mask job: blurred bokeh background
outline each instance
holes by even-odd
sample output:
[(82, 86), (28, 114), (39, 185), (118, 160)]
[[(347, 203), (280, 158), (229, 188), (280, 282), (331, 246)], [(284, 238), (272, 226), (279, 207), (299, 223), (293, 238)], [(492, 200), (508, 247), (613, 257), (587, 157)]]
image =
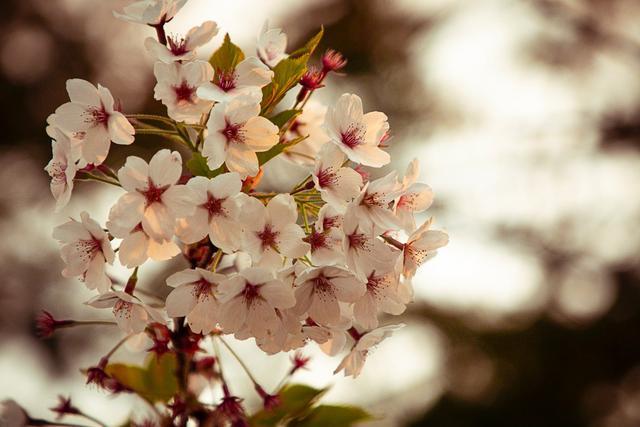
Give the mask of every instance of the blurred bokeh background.
[[(558, 426), (631, 427), (640, 425), (640, 23), (640, 3), (634, 0), (191, 0), (168, 28), (178, 34), (208, 18), (217, 21), (222, 31), (200, 54), (208, 57), (226, 32), (247, 52), (253, 51), (257, 33), (265, 20), (286, 31), (294, 48), (324, 24), (326, 35), (321, 47), (341, 50), (349, 60), (345, 76), (332, 78), (316, 99), (329, 104), (343, 92), (360, 93), (367, 109), (387, 112), (393, 131), (391, 168), (403, 171), (413, 157), (422, 161), (422, 179), (434, 188), (437, 201), (428, 213), (451, 235), (451, 243), (422, 269), (415, 281), (416, 301), (401, 318), (408, 326), (373, 352), (361, 377), (355, 380), (330, 376), (337, 362), (313, 351), (312, 370), (301, 374), (297, 380), (319, 386), (335, 384), (326, 401), (359, 404), (387, 417), (372, 424), (382, 426)], [(126, 3), (118, 0), (4, 0), (0, 6), (0, 112), (2, 119), (0, 166), (0, 398), (13, 397), (36, 415), (47, 415), (58, 394), (71, 395), (78, 405), (114, 424), (128, 416), (129, 397), (110, 398), (85, 387), (78, 369), (95, 363), (116, 338), (109, 329), (63, 331), (47, 342), (36, 339), (32, 319), (44, 307), (58, 317), (97, 317), (80, 303), (91, 295), (79, 282), (63, 280), (56, 244), (51, 237), (52, 227), (85, 209), (102, 221), (119, 192), (91, 183), (80, 184), (68, 208), (55, 215), (44, 168), (50, 156), (50, 143), (44, 131), (46, 116), (67, 99), (63, 82), (75, 76), (108, 86), (128, 112), (163, 112), (162, 105), (152, 100), (152, 62), (141, 43), (153, 30), (115, 20), (110, 11)], [(287, 367), (287, 356), (267, 357), (259, 353), (251, 342), (234, 343), (266, 385), (274, 385)], [(142, 285), (161, 294), (163, 272), (152, 266), (142, 277)], [(118, 167), (130, 148), (114, 146), (108, 163)], [(141, 136), (135, 149), (144, 156), (150, 142)], [(241, 370), (230, 374), (249, 391)], [(139, 355), (123, 353), (118, 358), (135, 360)]]

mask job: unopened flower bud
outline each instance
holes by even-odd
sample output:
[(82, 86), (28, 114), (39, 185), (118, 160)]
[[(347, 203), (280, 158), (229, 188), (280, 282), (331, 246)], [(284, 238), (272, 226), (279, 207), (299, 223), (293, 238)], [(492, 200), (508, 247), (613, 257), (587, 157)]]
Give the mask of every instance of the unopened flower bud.
[(339, 52), (332, 49), (328, 49), (322, 57), (323, 72), (327, 73), (333, 71), (333, 72), (338, 71), (344, 67), (347, 63), (347, 59)]
[(77, 415), (81, 413), (79, 409), (74, 406), (73, 405), (70, 398), (66, 398), (60, 395), (58, 396), (59, 402), (55, 407), (50, 408), (50, 410), (56, 413), (58, 418), (61, 418), (66, 415)]

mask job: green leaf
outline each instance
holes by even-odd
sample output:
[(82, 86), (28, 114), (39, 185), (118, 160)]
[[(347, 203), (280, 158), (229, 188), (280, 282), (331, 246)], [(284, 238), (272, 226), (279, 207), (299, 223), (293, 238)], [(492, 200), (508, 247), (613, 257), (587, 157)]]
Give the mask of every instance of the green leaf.
[(295, 384), (284, 387), (279, 394), (280, 400), (280, 405), (270, 410), (262, 410), (252, 416), (250, 424), (254, 426), (266, 427), (279, 425), (282, 420), (302, 417), (306, 415), (315, 403), (328, 389), (316, 389), (309, 386), (299, 384)]
[(178, 389), (178, 386), (175, 374), (177, 363), (175, 355), (171, 353), (167, 353), (160, 357), (150, 356), (145, 367), (136, 366), (121, 364), (109, 364), (106, 368), (106, 372), (124, 385), (131, 389), (139, 395), (150, 402), (165, 402), (175, 395)]
[(282, 130), (283, 126), (296, 117), (302, 112), (302, 110), (294, 109), (284, 110), (268, 119)]
[(191, 160), (187, 161), (186, 165), (190, 172), (195, 176), (203, 176), (211, 178), (214, 172), (208, 167), (206, 159), (199, 153), (196, 152), (192, 154)]
[(221, 70), (226, 71), (230, 71), (234, 70), (237, 64), (243, 60), (244, 60), (245, 56), (242, 50), (236, 45), (232, 43), (228, 33), (225, 36), (223, 43), (212, 55), (209, 60), (210, 63), (216, 71)]
[(293, 140), (289, 143), (285, 144), (279, 143), (275, 145), (270, 149), (266, 152), (256, 153), (258, 158), (259, 164), (261, 166), (263, 165), (273, 158), (282, 153), (285, 149), (293, 146), (301, 142), (309, 137), (308, 135), (304, 136), (301, 136)]
[(326, 426), (345, 427), (351, 426), (356, 423), (373, 419), (373, 416), (361, 408), (350, 406), (322, 405), (316, 407), (307, 415), (303, 418), (288, 424), (292, 427), (322, 427)]
[(320, 42), (323, 36), (325, 28), (321, 27), (318, 33), (314, 35), (311, 39), (307, 41), (304, 46), (292, 52), (289, 56), (295, 58), (305, 55), (305, 54), (312, 55)]
[(262, 88), (263, 98), (261, 103), (262, 109), (262, 113), (268, 113), (276, 106), (289, 90), (295, 86), (306, 71), (309, 54), (305, 54), (296, 58), (290, 57), (282, 60), (273, 68), (274, 76), (272, 82)]

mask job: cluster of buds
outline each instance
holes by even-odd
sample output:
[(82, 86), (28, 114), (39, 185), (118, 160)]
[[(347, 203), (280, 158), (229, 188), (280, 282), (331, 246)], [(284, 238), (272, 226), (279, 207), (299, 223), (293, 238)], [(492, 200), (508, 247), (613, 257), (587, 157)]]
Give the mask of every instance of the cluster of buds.
[[(91, 307), (111, 309), (115, 322), (127, 337), (148, 336), (154, 344), (148, 349), (160, 356), (171, 351), (191, 361), (188, 372), (215, 369), (217, 358), (194, 360), (204, 336), (217, 340), (228, 334), (240, 340), (254, 339), (258, 348), (269, 354), (298, 350), (314, 342), (329, 355), (346, 354), (335, 370), (356, 377), (361, 371), (371, 349), (404, 325), (379, 325), (380, 315), (400, 315), (413, 297), (412, 279), (418, 267), (448, 242), (447, 233), (431, 229), (431, 220), (416, 225), (415, 215), (428, 209), (434, 197), (430, 187), (420, 182), (418, 160), (412, 161), (403, 177), (394, 171), (374, 180), (369, 177), (388, 163), (389, 122), (385, 113), (365, 112), (360, 96), (344, 93), (328, 108), (308, 101), (314, 91), (324, 86), (327, 75), (342, 70), (348, 62), (340, 53), (329, 49), (321, 58), (321, 69), (307, 66), (322, 34), (288, 55), (286, 33), (265, 26), (258, 36), (256, 56), (247, 56), (227, 36), (208, 62), (198, 59), (195, 51), (218, 34), (218, 26), (210, 20), (181, 36), (166, 36), (164, 27), (187, 0), (142, 0), (115, 16), (154, 27), (158, 34), (144, 43), (154, 60), (155, 98), (166, 106), (167, 116), (123, 113), (108, 89), (76, 78), (66, 82), (70, 100), (48, 118), (53, 157), (46, 168), (51, 177), (51, 188), (59, 209), (67, 205), (77, 180), (93, 180), (119, 187), (122, 195), (112, 204), (105, 227), (85, 212), (56, 228), (53, 235), (60, 243), (65, 277), (77, 277), (97, 295), (86, 303)], [(136, 291), (139, 268), (149, 260), (166, 261), (183, 254), (186, 267), (166, 277), (166, 285), (173, 289), (161, 304), (148, 302), (144, 294)], [(148, 160), (130, 155), (116, 171), (106, 165), (111, 143), (133, 145), (138, 135), (153, 135), (180, 144), (181, 150), (160, 149)], [(259, 186), (264, 164), (279, 156), (308, 170), (308, 177), (286, 192), (273, 192)], [(233, 423), (245, 418), (240, 399), (230, 394), (223, 380), (225, 394), (215, 413)], [(100, 365), (88, 371), (89, 382), (117, 391), (123, 391)], [(118, 288), (107, 271), (116, 261), (134, 271), (125, 286)], [(40, 323), (43, 336), (64, 325), (45, 314)], [(255, 385), (267, 408), (279, 405), (278, 397)], [(309, 360), (297, 352), (289, 376), (306, 366)], [(283, 107), (283, 99), (290, 90), (299, 90), (292, 108)], [(175, 399), (173, 411), (184, 412), (184, 400)]]

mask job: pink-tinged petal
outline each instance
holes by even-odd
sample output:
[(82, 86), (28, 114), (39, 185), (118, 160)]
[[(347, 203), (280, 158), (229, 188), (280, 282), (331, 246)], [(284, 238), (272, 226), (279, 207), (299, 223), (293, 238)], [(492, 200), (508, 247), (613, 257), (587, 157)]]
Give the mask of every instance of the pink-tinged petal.
[(214, 170), (220, 167), (224, 163), (227, 156), (227, 145), (225, 137), (219, 131), (214, 131), (208, 135), (205, 139), (202, 150), (202, 154), (207, 160), (207, 164), (210, 169)]
[(98, 92), (95, 86), (86, 80), (76, 78), (67, 80), (66, 87), (69, 97), (72, 102), (82, 104), (88, 106), (100, 106), (100, 99), (98, 95)]
[(222, 102), (227, 98), (227, 94), (215, 84), (209, 82), (197, 88), (196, 94), (200, 99), (213, 101), (218, 102)]
[(265, 223), (266, 208), (261, 201), (253, 197), (246, 197), (241, 206), (240, 215), (240, 221), (246, 229), (254, 231), (261, 231), (264, 229)]
[(272, 306), (281, 309), (285, 309), (293, 307), (296, 303), (296, 298), (295, 300), (293, 289), (279, 280), (275, 280), (266, 283), (260, 287), (260, 293), (267, 301)]
[(207, 193), (211, 180), (205, 177), (201, 176), (195, 176), (188, 181), (186, 185), (193, 191), (194, 195), (194, 202), (199, 205), (205, 203), (208, 198)]
[(235, 72), (238, 76), (238, 86), (253, 86), (262, 87), (270, 83), (273, 77), (274, 73), (256, 57), (248, 57), (237, 65)]
[(306, 255), (310, 249), (310, 245), (302, 240), (304, 238), (305, 234), (301, 227), (294, 223), (291, 223), (281, 228), (278, 243), (278, 248), (280, 253), (290, 258), (300, 258)]
[(144, 215), (145, 199), (143, 195), (137, 192), (126, 193), (120, 197), (114, 206), (110, 209), (107, 227), (112, 234), (116, 237), (123, 238), (135, 227), (141, 222)]
[(385, 133), (389, 131), (389, 125), (387, 121), (387, 117), (384, 113), (378, 112), (370, 112), (363, 115), (363, 122), (366, 127), (365, 143), (376, 147), (380, 142)]
[(171, 287), (176, 287), (187, 284), (192, 284), (197, 282), (202, 278), (199, 272), (193, 269), (186, 269), (177, 272), (168, 277), (166, 280), (167, 285)]
[(332, 325), (337, 323), (340, 319), (340, 309), (336, 295), (332, 292), (321, 292), (315, 291), (313, 296), (311, 305), (308, 310), (309, 316), (317, 323), (321, 325)]
[(350, 124), (355, 123), (362, 122), (363, 118), (363, 107), (361, 98), (357, 95), (344, 93), (338, 100), (334, 107), (328, 110), (328, 118), (339, 131), (338, 132), (346, 131)]
[(359, 163), (365, 166), (376, 167), (381, 167), (390, 163), (390, 154), (375, 146), (364, 145), (357, 148), (352, 152), (356, 154), (348, 157), (353, 161)]
[(123, 239), (118, 252), (118, 256), (121, 263), (128, 268), (132, 268), (143, 264), (147, 259), (147, 252), (149, 240), (147, 236), (142, 231), (138, 231), (131, 234)]
[(162, 149), (153, 156), (149, 163), (149, 175), (155, 186), (160, 187), (175, 184), (179, 179), (182, 173), (182, 160), (179, 152), (166, 149)]
[(267, 119), (258, 115), (249, 119), (243, 127), (244, 135), (244, 145), (250, 149), (257, 152), (263, 152), (268, 150), (278, 143), (279, 139), (279, 130), (277, 126)]
[(146, 49), (151, 55), (153, 57), (164, 63), (170, 63), (174, 61), (174, 57), (167, 47), (158, 42), (156, 38), (152, 37), (147, 37), (144, 42), (144, 45)]
[(108, 155), (110, 147), (110, 137), (107, 129), (103, 126), (95, 126), (87, 129), (84, 138), (80, 144), (81, 156), (87, 163), (92, 163), (96, 165), (102, 164)]
[(247, 326), (252, 335), (256, 336), (257, 338), (261, 338), (267, 334), (267, 331), (273, 331), (281, 325), (273, 307), (263, 300), (258, 299), (253, 301), (247, 312), (246, 323)]
[(149, 166), (144, 160), (136, 156), (129, 156), (126, 160), (125, 164), (118, 172), (118, 178), (120, 183), (125, 190), (129, 192), (146, 189), (148, 185), (149, 171)]
[(165, 205), (160, 203), (154, 203), (146, 208), (142, 221), (144, 231), (153, 239), (159, 241), (171, 239), (173, 237), (175, 221), (175, 217)]
[(215, 299), (210, 298), (205, 301), (200, 301), (191, 311), (187, 317), (187, 320), (191, 330), (196, 333), (209, 334), (216, 326), (218, 320), (220, 308)]
[(195, 243), (203, 239), (209, 232), (208, 212), (201, 208), (197, 208), (193, 215), (179, 219), (177, 225), (176, 234), (181, 241), (187, 244)]
[(56, 126), (67, 132), (73, 132), (84, 131), (93, 125), (91, 118), (84, 106), (76, 103), (68, 102), (60, 106), (55, 110)]
[(192, 190), (185, 185), (173, 185), (162, 194), (162, 201), (176, 217), (186, 217), (193, 214), (195, 209), (195, 196)]
[(216, 198), (221, 199), (231, 197), (237, 195), (241, 191), (242, 183), (239, 174), (233, 172), (229, 173), (225, 173), (217, 176), (210, 180), (207, 188)]
[(288, 225), (296, 222), (298, 217), (297, 207), (294, 198), (288, 194), (279, 194), (272, 199), (271, 199), (267, 205), (266, 210), (271, 222), (272, 226), (277, 229), (280, 229)]
[(184, 285), (176, 288), (167, 296), (166, 303), (166, 310), (169, 317), (178, 317), (187, 316), (196, 305), (197, 303), (197, 299), (194, 292), (193, 286), (189, 285)]
[(434, 195), (432, 190), (428, 185), (421, 183), (413, 183), (401, 197), (398, 203), (398, 209), (406, 209), (417, 213), (422, 212), (430, 207), (433, 201)]
[(112, 284), (105, 271), (105, 265), (104, 258), (98, 255), (93, 258), (89, 264), (85, 277), (85, 285), (90, 289), (95, 289), (102, 293), (109, 291)]
[(114, 106), (115, 102), (113, 97), (109, 89), (99, 84), (97, 86), (98, 92), (102, 105), (106, 112), (110, 114), (114, 112)]
[(221, 305), (220, 316), (219, 321), (225, 333), (231, 333), (239, 331), (246, 321), (247, 315), (247, 307), (242, 298), (236, 297), (226, 302)]
[(229, 301), (237, 296), (245, 289), (246, 283), (245, 278), (239, 275), (237, 275), (229, 278), (218, 285), (218, 298), (221, 303), (225, 303)]
[(114, 306), (116, 302), (120, 299), (118, 292), (109, 291), (104, 293), (103, 293), (92, 298), (88, 301), (85, 304), (98, 309), (110, 308)]
[(68, 243), (73, 242), (77, 240), (86, 240), (91, 239), (91, 235), (81, 222), (75, 220), (71, 220), (54, 228), (52, 235), (54, 239), (58, 240), (62, 243)]
[(375, 329), (378, 325), (378, 317), (377, 319), (378, 309), (375, 300), (370, 293), (366, 293), (363, 297), (356, 301), (353, 307), (353, 312), (355, 320), (363, 329)]
[(237, 222), (224, 219), (216, 219), (214, 218), (209, 225), (208, 232), (212, 243), (226, 253), (231, 253), (237, 251), (240, 247), (242, 242), (243, 234), (242, 230)]
[(114, 308), (114, 315), (119, 327), (125, 332), (130, 333), (138, 333), (143, 332), (147, 324), (148, 315), (142, 306), (131, 303), (125, 303), (120, 306), (116, 305)]
[(135, 130), (133, 126), (124, 115), (118, 112), (114, 112), (109, 116), (108, 123), (108, 128), (111, 141), (117, 144), (125, 145), (129, 145), (133, 143), (135, 138), (134, 139)]
[(218, 32), (218, 28), (217, 24), (213, 21), (206, 21), (200, 25), (189, 30), (186, 35), (185, 38), (188, 50), (192, 50), (205, 44), (211, 40)]
[(225, 163), (230, 170), (239, 173), (241, 177), (254, 176), (259, 172), (259, 162), (256, 153), (247, 149), (241, 149), (234, 146), (230, 146), (227, 151), (227, 155)]
[(176, 256), (181, 253), (181, 251), (177, 244), (171, 240), (166, 240), (161, 242), (153, 240), (149, 240), (148, 254), (150, 258), (156, 261), (164, 261), (172, 258)]
[(313, 294), (313, 282), (304, 282), (295, 289), (294, 293), (296, 301), (296, 305), (292, 309), (294, 313), (298, 315), (302, 315), (308, 312), (312, 302)]
[(336, 295), (340, 301), (347, 302), (356, 302), (359, 298), (363, 296), (366, 291), (366, 286), (364, 282), (358, 280), (354, 277), (338, 277), (330, 279), (334, 287)]

